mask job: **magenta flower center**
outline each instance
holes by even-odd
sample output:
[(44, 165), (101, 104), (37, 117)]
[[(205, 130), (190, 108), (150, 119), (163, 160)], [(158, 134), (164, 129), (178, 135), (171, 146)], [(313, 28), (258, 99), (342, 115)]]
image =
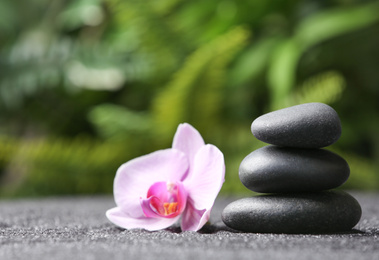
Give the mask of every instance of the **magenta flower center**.
[[(185, 207), (187, 195), (181, 183), (179, 182), (175, 183), (169, 182), (156, 182), (148, 189), (147, 195), (149, 206), (152, 212), (161, 217), (170, 218), (175, 217), (182, 213)], [(144, 211), (147, 216), (150, 216), (149, 211), (145, 209)]]

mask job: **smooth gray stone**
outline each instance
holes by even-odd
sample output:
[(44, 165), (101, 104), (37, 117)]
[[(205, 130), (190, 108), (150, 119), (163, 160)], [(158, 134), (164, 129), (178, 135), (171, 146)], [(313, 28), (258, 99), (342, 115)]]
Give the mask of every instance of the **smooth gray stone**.
[(308, 103), (286, 108), (268, 113), (261, 116), (254, 120), (251, 126), (251, 131), (256, 138), (267, 143), (282, 146), (304, 148), (319, 148), (328, 146), (336, 142), (339, 138), (341, 134), (341, 124), (338, 115), (334, 109), (327, 105), (322, 103)]
[(326, 192), (288, 194), (264, 195), (236, 200), (224, 208), (222, 215), (222, 220), (230, 228), (246, 232), (261, 233), (296, 233), (300, 234), (313, 233), (331, 233), (349, 231), (359, 222), (362, 212), (359, 203), (350, 194), (340, 191), (324, 191)]
[(344, 183), (348, 178), (350, 174), (350, 170), (346, 161), (338, 155), (327, 150), (321, 149), (311, 149), (289, 148), (270, 145), (256, 150), (249, 154), (241, 163), (239, 169), (239, 176), (242, 183), (249, 189), (256, 192), (267, 193), (294, 192), (309, 192), (326, 190), (338, 187)]

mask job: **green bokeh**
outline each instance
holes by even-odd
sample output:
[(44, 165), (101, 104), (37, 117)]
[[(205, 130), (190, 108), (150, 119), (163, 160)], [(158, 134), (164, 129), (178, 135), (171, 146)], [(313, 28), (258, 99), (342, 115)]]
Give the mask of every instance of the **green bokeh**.
[(261, 114), (281, 108), (307, 102), (324, 102), (335, 108), (341, 118), (343, 133), (339, 141), (330, 148), (345, 158), (351, 166), (351, 177), (341, 188), (373, 190), (379, 189), (379, 34), (379, 1), (300, 1), (164, 0), (53, 0), (21, 1), (0, 1), (0, 195), (5, 196), (33, 196), (111, 193), (115, 172), (122, 163), (138, 156), (171, 146), (172, 138), (179, 123), (188, 122), (200, 131), (207, 143), (216, 144), (224, 154), (226, 161), (226, 181), (221, 192), (225, 194), (250, 192), (238, 181), (238, 164), (250, 152), (264, 145), (253, 137), (250, 131), (250, 123)]

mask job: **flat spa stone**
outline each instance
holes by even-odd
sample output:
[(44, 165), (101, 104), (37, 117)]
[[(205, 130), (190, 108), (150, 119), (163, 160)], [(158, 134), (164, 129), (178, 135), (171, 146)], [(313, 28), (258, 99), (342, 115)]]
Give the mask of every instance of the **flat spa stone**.
[(224, 208), (222, 215), (222, 219), (225, 224), (233, 229), (246, 232), (263, 233), (295, 233), (299, 234), (316, 233), (328, 233), (343, 232), (351, 230), (359, 221), (362, 213), (359, 203), (350, 194), (340, 191), (326, 191), (324, 192), (289, 194), (263, 195), (241, 199), (233, 202)]
[(338, 187), (344, 183), (348, 178), (350, 174), (350, 170), (346, 161), (338, 155), (327, 150), (321, 149), (309, 149), (291, 148), (269, 145), (254, 151), (244, 158), (239, 167), (239, 176), (242, 183), (249, 189), (256, 192), (267, 193), (296, 192), (309, 192), (326, 190)]
[(264, 142), (280, 146), (304, 148), (319, 148), (328, 146), (336, 142), (339, 138), (341, 134), (341, 124), (338, 115), (334, 109), (327, 105), (322, 103), (306, 103), (271, 112), (263, 115), (254, 120), (251, 126), (251, 131), (256, 138)]

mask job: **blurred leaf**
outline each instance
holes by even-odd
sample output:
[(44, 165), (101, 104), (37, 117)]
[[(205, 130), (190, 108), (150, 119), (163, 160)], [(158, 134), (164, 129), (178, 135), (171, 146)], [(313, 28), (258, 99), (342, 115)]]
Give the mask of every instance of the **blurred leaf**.
[(117, 105), (107, 104), (102, 104), (92, 109), (89, 114), (89, 119), (96, 127), (101, 136), (111, 140), (124, 140), (128, 135), (133, 134), (146, 134), (151, 128), (151, 119), (149, 115), (145, 113), (132, 111), (126, 108)]
[[(17, 22), (17, 16), (16, 16), (13, 4), (11, 1), (0, 1), (0, 30), (2, 34), (4, 34), (11, 31)], [(0, 39), (1, 39), (6, 36), (4, 35), (0, 35)]]
[(379, 188), (379, 179), (377, 178), (377, 174), (376, 165), (371, 161), (367, 159), (353, 153), (346, 151), (342, 151), (334, 147), (331, 150), (341, 156), (346, 160), (349, 165), (350, 169), (350, 174), (349, 178), (343, 186), (344, 189), (362, 189), (373, 190)]
[[(221, 75), (207, 75), (209, 77), (201, 78), (209, 73), (217, 73), (217, 71), (227, 65), (231, 57), (231, 53), (234, 53), (244, 45), (248, 36), (248, 31), (239, 27), (223, 35), (195, 51), (186, 61), (182, 68), (173, 76), (173, 80), (169, 84), (156, 98), (153, 105), (153, 114), (157, 132), (168, 136), (168, 133), (172, 134), (176, 128), (178, 124), (189, 119), (188, 112), (192, 107), (202, 110), (197, 113), (208, 113), (207, 109), (218, 109), (217, 105), (211, 101), (212, 96), (217, 99), (218, 92), (211, 89), (217, 89), (222, 82)], [(192, 91), (197, 85), (201, 85), (202, 89), (198, 89), (199, 93), (198, 99), (190, 99)], [(196, 103), (202, 95), (202, 101), (211, 103), (209, 105)]]
[(78, 61), (74, 61), (69, 63), (67, 67), (67, 76), (71, 83), (77, 87), (82, 88), (94, 90), (103, 90), (114, 91), (118, 90), (123, 87), (126, 79), (123, 71), (116, 67), (101, 67), (103, 68), (86, 66)]
[(319, 102), (323, 103), (330, 104), (337, 101), (340, 97), (345, 88), (345, 81), (343, 77), (340, 73), (332, 71), (328, 71), (330, 72), (325, 72), (310, 78), (303, 83), (298, 90), (294, 91), (285, 102), (286, 106), (291, 106), (304, 103), (315, 102)]
[(105, 15), (101, 5), (102, 0), (79, 0), (75, 1), (72, 1), (70, 5), (66, 8), (64, 12), (62, 12), (58, 18), (63, 28), (70, 30), (76, 29), (83, 26), (96, 26), (102, 23)]
[[(131, 158), (132, 150), (121, 144), (111, 142), (107, 143), (103, 143), (89, 139), (81, 138), (77, 138), (72, 140), (62, 139), (41, 139), (21, 140), (0, 138), (0, 162), (8, 161), (1, 183), (1, 195), (6, 196), (36, 196), (56, 194), (56, 195), (85, 193), (87, 194), (111, 192), (114, 176), (117, 169), (120, 165)], [(3, 151), (12, 152), (11, 156), (7, 155)]]
[(7, 137), (5, 136), (0, 136), (0, 167), (3, 166), (7, 165), (12, 159), (14, 156), (18, 148), (18, 144), (20, 144), (15, 140), (17, 139)]
[(311, 46), (334, 37), (365, 27), (379, 20), (379, 3), (376, 1), (365, 5), (348, 8), (337, 8), (321, 12), (309, 17), (299, 24), (299, 25), (295, 31), (295, 38), (301, 45), (303, 51)]
[(263, 74), (271, 58), (273, 50), (274, 50), (278, 42), (277, 38), (265, 38), (260, 41), (248, 47), (240, 56), (236, 62), (235, 66), (232, 68), (231, 75), (229, 80), (229, 84), (234, 85), (238, 85), (243, 84), (247, 82), (252, 79), (254, 79), (259, 75)]
[[(132, 45), (135, 47), (134, 52), (140, 53), (145, 60), (145, 64), (148, 64), (151, 75), (146, 75), (146, 78), (153, 77), (156, 79), (173, 71), (177, 67), (184, 57), (191, 45), (191, 41), (185, 40), (182, 33), (175, 27), (175, 23), (157, 9), (155, 9), (156, 5), (151, 5), (149, 2), (132, 0), (127, 1), (113, 0), (107, 0), (110, 10), (113, 14), (112, 18), (117, 25), (116, 29), (118, 34), (130, 34), (133, 36)], [(127, 45), (127, 42), (122, 43)]]
[(268, 80), (270, 90), (271, 98), (271, 110), (275, 110), (284, 107), (283, 98), (287, 97), (290, 93), (292, 89), (295, 84), (295, 75), (297, 63), (299, 58), (300, 58), (301, 52), (298, 45), (295, 40), (289, 39), (291, 40), (284, 40), (274, 51), (271, 61), (270, 67), (268, 73)]
[(296, 71), (299, 60), (302, 54), (310, 47), (321, 42), (369, 25), (379, 20), (378, 11), (379, 13), (379, 4), (376, 2), (359, 7), (351, 8), (338, 8), (321, 12), (307, 18), (299, 24), (295, 32), (294, 36), (284, 41), (282, 45), (278, 47), (273, 56), (268, 75), (268, 81), (271, 93), (272, 99), (271, 109), (273, 110), (284, 107), (283, 98), (287, 98), (290, 93), (292, 88), (296, 85)]
[[(0, 159), (1, 191), (8, 194), (21, 195), (77, 194), (82, 193), (111, 192), (114, 172), (120, 164), (134, 157), (170, 146), (177, 125), (186, 120), (201, 132), (205, 140), (216, 145), (223, 151), (226, 161), (226, 181), (222, 192), (248, 192), (238, 179), (238, 165), (247, 154), (265, 144), (254, 138), (250, 131), (251, 122), (269, 109), (313, 101), (331, 103), (341, 117), (344, 135), (335, 146), (348, 161), (352, 170), (351, 177), (345, 185), (349, 188), (379, 188), (379, 176), (376, 172), (379, 160), (378, 117), (379, 106), (378, 99), (379, 22), (378, 1), (306, 1), (158, 0), (89, 0), (63, 1), (38, 0), (34, 1), (0, 1), (0, 134)], [(247, 38), (254, 31), (253, 42)]]
[(171, 10), (172, 12), (174, 8), (184, 0), (161, 0), (159, 1), (150, 1), (150, 4), (153, 5), (154, 9), (157, 13), (166, 14), (168, 14)]

